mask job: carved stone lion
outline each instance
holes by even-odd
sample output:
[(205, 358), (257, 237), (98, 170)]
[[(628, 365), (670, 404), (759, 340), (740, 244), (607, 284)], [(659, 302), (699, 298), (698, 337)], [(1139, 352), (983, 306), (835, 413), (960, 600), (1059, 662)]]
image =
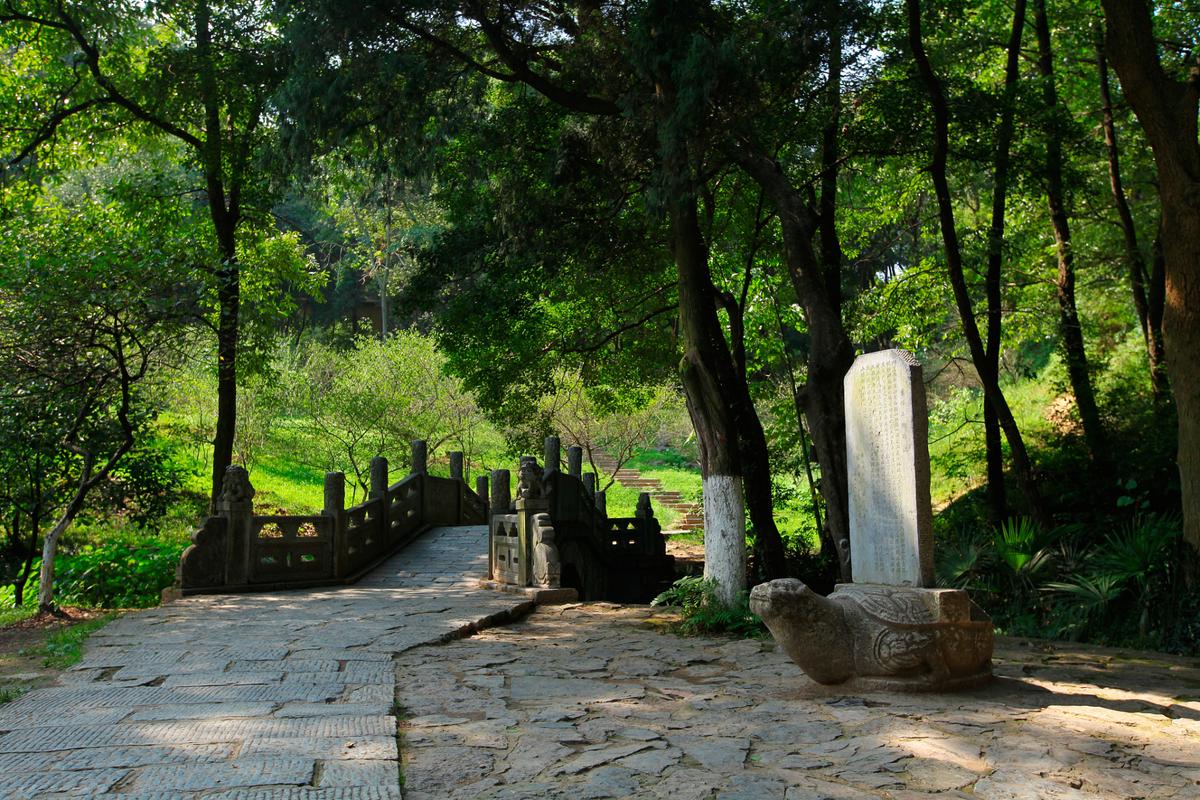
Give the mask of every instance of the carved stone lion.
[(219, 499), (223, 503), (228, 505), (252, 502), (255, 491), (250, 483), (248, 472), (244, 467), (237, 465), (230, 465), (226, 470), (223, 480), (222, 491)]
[(544, 498), (544, 489), (542, 481), (542, 471), (534, 458), (522, 459), (518, 474), (517, 499), (530, 500), (537, 500)]

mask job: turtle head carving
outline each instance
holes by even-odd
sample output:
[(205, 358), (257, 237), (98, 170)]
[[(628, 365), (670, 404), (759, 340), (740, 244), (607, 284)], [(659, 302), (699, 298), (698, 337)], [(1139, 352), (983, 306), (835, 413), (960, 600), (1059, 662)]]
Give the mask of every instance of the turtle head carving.
[(853, 650), (843, 607), (818, 594), (797, 579), (779, 579), (755, 586), (750, 595), (750, 609), (763, 619), (775, 639), (790, 657), (813, 679), (824, 684), (840, 683), (853, 675)]

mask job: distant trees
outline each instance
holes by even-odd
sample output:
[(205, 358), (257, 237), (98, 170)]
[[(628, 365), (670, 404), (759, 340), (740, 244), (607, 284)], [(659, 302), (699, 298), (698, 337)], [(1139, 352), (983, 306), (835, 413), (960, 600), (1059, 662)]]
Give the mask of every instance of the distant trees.
[(409, 445), (413, 439), (425, 439), (431, 452), (447, 448), (461, 449), (469, 464), (480, 439), (491, 428), (473, 398), (463, 387), (461, 381), (444, 373), (444, 360), (431, 337), (399, 330), (383, 340), (361, 338), (352, 349), (344, 350), (313, 343), (304, 344), (286, 363), (277, 365), (277, 379), (287, 390), (281, 402), (305, 436), (293, 455), (323, 470), (346, 470), (353, 476), (354, 484), (365, 496), (369, 488), (369, 467), (371, 458), (384, 454), (397, 469), (409, 463)]
[(269, 207), (274, 185), (263, 170), (271, 137), (269, 104), (286, 72), (285, 53), (268, 5), (215, 0), (187, 0), (183, 3), (98, 5), (93, 3), (40, 0), (3, 0), (0, 4), (0, 34), (22, 57), (5, 59), (1, 80), (14, 87), (33, 82), (34, 93), (14, 110), (21, 124), (7, 126), (0, 150), (9, 167), (27, 167), (59, 139), (60, 133), (91, 138), (108, 136), (111, 122), (134, 125), (178, 143), (181, 162), (194, 169), (211, 222), (212, 257), (191, 265), (212, 280), (218, 397), (212, 463), (212, 498), (219, 493), (225, 469), (232, 462), (236, 424), (238, 371), (243, 339), (243, 262), (246, 248), (270, 233)]
[[(679, 417), (687, 424), (682, 398), (669, 386), (641, 390), (616, 388), (609, 386), (588, 386), (578, 372), (560, 369), (554, 373), (554, 389), (540, 400), (539, 410), (549, 418), (551, 429), (561, 436), (564, 445), (581, 447), (585, 459), (602, 480), (607, 476), (607, 483), (596, 487), (604, 490), (614, 482), (616, 473), (641, 449), (653, 447), (666, 432), (679, 430)], [(597, 453), (607, 454), (616, 465), (610, 470), (599, 470), (596, 461)]]

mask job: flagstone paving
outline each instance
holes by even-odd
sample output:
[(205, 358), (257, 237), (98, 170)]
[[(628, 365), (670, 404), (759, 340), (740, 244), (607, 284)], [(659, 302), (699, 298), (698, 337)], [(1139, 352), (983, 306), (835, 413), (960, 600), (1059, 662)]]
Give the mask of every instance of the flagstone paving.
[(441, 798), (671, 798), (675, 800), (850, 800), (854, 798), (981, 798), (985, 800), (1083, 800), (1087, 798), (1200, 798), (1200, 661), (1078, 646), (999, 640), (995, 684), (983, 690), (944, 695), (852, 694), (812, 683), (769, 642), (676, 637), (661, 630), (668, 616), (660, 610), (591, 605), (540, 608), (524, 621), (446, 645), (409, 650), (395, 661), (407, 717), (402, 724), (406, 800)]
[(951, 798), (1077, 800), (1092, 798), (1200, 798), (1200, 660), (1089, 647), (999, 640), (996, 683), (981, 691), (943, 695), (854, 694), (813, 684), (768, 641), (680, 638), (664, 630), (669, 611), (588, 603), (531, 610), (521, 597), (479, 590), (477, 580), (487, 568), (484, 527), (433, 530), (354, 587), (253, 595), (188, 598), (161, 608), (127, 615), (93, 636), (83, 660), (51, 686), (0, 706), (0, 798), (86, 797), (107, 800), (399, 800), (427, 800), (447, 798), (678, 798), (682, 800), (815, 800)]
[(478, 589), (477, 580), (486, 570), (486, 526), (434, 529), (353, 587), (259, 594), (194, 597), (123, 617), (91, 636), (83, 660), (61, 677), (57, 685), (28, 693), (0, 709), (0, 798), (78, 797), (152, 800), (201, 797), (225, 800), (392, 800), (400, 797), (396, 739), (394, 656), (416, 646), (458, 636), (529, 610), (523, 598)]

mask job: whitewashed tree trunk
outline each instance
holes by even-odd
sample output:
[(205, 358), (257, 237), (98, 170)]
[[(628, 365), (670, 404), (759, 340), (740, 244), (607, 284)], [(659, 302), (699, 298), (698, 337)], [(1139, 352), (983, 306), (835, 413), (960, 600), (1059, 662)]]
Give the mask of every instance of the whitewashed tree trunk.
[(711, 475), (703, 478), (703, 498), (705, 529), (705, 564), (704, 577), (715, 581), (717, 598), (727, 605), (733, 605), (746, 586), (745, 510), (741, 476)]
[(42, 559), (39, 576), (38, 600), (40, 610), (49, 610), (53, 608), (54, 590), (54, 562), (58, 541), (61, 535), (69, 525), (72, 518), (65, 514), (44, 538), (42, 553)]

